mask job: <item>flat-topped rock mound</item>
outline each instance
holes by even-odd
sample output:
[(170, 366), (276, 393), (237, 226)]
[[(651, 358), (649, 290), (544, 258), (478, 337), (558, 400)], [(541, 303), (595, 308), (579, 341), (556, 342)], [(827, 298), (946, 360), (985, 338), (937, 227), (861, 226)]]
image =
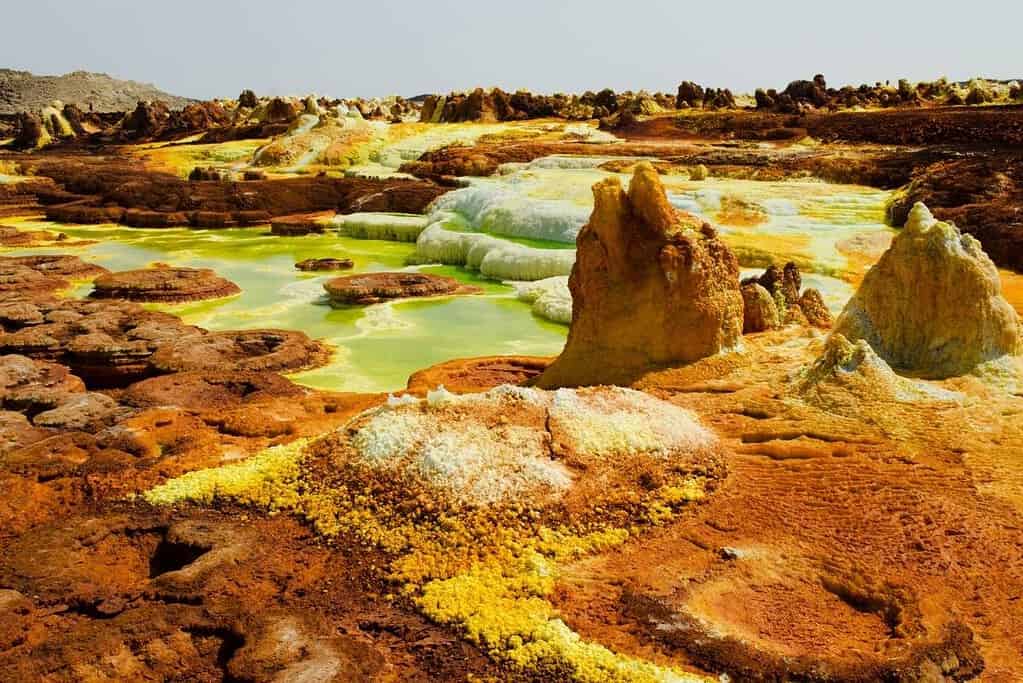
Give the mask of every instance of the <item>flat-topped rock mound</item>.
[(301, 331), (271, 329), (213, 332), (191, 339), (186, 339), (161, 346), (153, 355), (151, 360), (153, 367), (163, 372), (178, 372), (212, 370), (233, 370), (289, 372), (321, 366), (329, 361), (332, 352), (325, 344), (311, 339)]
[(47, 294), (69, 287), (69, 283), (65, 278), (45, 274), (28, 266), (15, 263), (0, 263), (0, 293), (9, 294)]
[(108, 272), (105, 268), (85, 261), (75, 255), (52, 254), (54, 255), (33, 255), (9, 257), (0, 257), (0, 293), (8, 293), (14, 295), (43, 295), (68, 288), (71, 280), (86, 280)]
[(103, 301), (57, 298), (23, 298), (0, 303), (0, 353), (18, 353), (37, 359), (57, 361), (67, 366), (91, 386), (121, 386), (153, 374), (149, 359), (157, 348), (172, 341), (186, 343), (188, 339), (204, 334), (201, 329), (186, 325), (173, 315), (145, 309), (136, 303), (115, 300)]
[(211, 370), (207, 371), (181, 372), (147, 379), (133, 384), (125, 390), (123, 400), (130, 405), (142, 407), (161, 406), (181, 406), (196, 410), (223, 410), (251, 403), (258, 403), (281, 398), (293, 398), (303, 395), (306, 390), (274, 372)]
[(154, 267), (106, 274), (96, 278), (90, 297), (120, 299), (132, 301), (174, 303), (227, 297), (240, 293), (240, 288), (235, 284), (219, 276), (211, 269), (200, 268), (174, 267), (159, 264)]
[(385, 272), (364, 274), (335, 278), (325, 283), (324, 287), (333, 305), (364, 305), (398, 299), (480, 293), (482, 289), (476, 286), (464, 284), (451, 277), (412, 272)]
[(657, 173), (651, 163), (638, 163), (627, 193), (615, 177), (594, 184), (594, 212), (577, 237), (577, 257), (568, 283), (572, 294), (572, 323), (564, 352), (537, 381), (544, 387), (630, 382), (645, 371), (669, 364), (688, 363), (737, 346), (743, 329), (743, 300), (739, 288), (739, 266), (736, 258), (710, 225), (671, 206)]
[(852, 341), (863, 339), (893, 368), (933, 379), (967, 374), (981, 363), (1022, 352), (1020, 322), (1015, 311), (1002, 295), (998, 271), (974, 237), (962, 234), (954, 224), (937, 221), (923, 203), (916, 203), (904, 227), (878, 262), (868, 272), (859, 288), (835, 323), (834, 330)]
[(344, 270), (350, 269), (354, 267), (354, 261), (349, 258), (321, 257), (307, 259), (300, 261), (295, 264), (295, 268), (304, 272), (331, 271)]
[(520, 356), (490, 356), (447, 361), (418, 371), (410, 376), (407, 383), (407, 391), (417, 395), (423, 395), (428, 391), (441, 386), (456, 394), (485, 391), (503, 384), (521, 385), (541, 374), (553, 360), (548, 357)]

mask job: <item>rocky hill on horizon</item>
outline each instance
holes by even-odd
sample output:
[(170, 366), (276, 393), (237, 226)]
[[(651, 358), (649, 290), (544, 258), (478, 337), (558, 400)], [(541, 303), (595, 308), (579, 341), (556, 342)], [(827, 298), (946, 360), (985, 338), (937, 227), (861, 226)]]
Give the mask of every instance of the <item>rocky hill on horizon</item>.
[(131, 111), (139, 101), (163, 100), (173, 109), (180, 109), (193, 100), (164, 92), (152, 84), (114, 78), (106, 74), (81, 71), (76, 71), (61, 75), (36, 75), (31, 72), (0, 68), (0, 114), (12, 114), (24, 111), (36, 111), (56, 100), (69, 104), (74, 104), (86, 112)]

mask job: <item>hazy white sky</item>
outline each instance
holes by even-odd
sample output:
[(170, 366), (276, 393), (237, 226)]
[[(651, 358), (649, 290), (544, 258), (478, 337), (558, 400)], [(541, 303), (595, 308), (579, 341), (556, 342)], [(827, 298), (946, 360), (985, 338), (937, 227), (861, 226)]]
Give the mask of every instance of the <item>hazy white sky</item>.
[(246, 86), (261, 94), (317, 93), (334, 96), (410, 95), (492, 85), (545, 92), (611, 88), (673, 91), (682, 79), (746, 92), (757, 86), (782, 87), (789, 81), (822, 72), (832, 85), (892, 79), (928, 80), (944, 74), (955, 81), (979, 75), (1003, 78), (1023, 77), (1023, 0), (914, 0), (776, 1), (680, 0), (364, 0), (356, 3), (339, 0), (88, 0), (5, 0), (0, 29), (0, 66), (51, 74), (81, 69), (150, 82), (176, 94), (195, 97), (234, 96)]

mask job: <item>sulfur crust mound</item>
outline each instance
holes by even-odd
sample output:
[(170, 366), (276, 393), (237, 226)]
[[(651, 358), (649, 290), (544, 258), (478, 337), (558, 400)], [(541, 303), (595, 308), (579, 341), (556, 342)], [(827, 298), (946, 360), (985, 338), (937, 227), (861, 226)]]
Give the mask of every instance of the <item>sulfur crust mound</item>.
[(946, 401), (958, 400), (960, 395), (920, 382), (901, 377), (862, 339), (853, 343), (837, 332), (829, 336), (821, 354), (811, 365), (794, 378), (793, 389), (795, 394), (810, 403), (844, 414), (854, 412), (863, 404), (882, 404), (890, 406), (893, 402)]
[(327, 446), (335, 463), (387, 481), (401, 482), (411, 495), (424, 494), (452, 508), (518, 504), (541, 508), (556, 503), (582, 508), (592, 505), (591, 495), (601, 496), (601, 503), (613, 503), (623, 492), (601, 490), (643, 472), (664, 477), (671, 471), (685, 471), (709, 455), (716, 440), (690, 412), (636, 391), (615, 387), (549, 392), (505, 385), (484, 393), (457, 396), (440, 389), (429, 393), (426, 400), (402, 399), (365, 414), (347, 424), (342, 438), (325, 439), (313, 448)]
[(590, 220), (578, 234), (576, 263), (568, 280), (573, 302), (571, 329), (564, 351), (537, 381), (537, 385), (547, 387), (629, 383), (648, 370), (674, 363), (686, 363), (737, 347), (743, 328), (743, 301), (739, 287), (739, 270), (736, 258), (709, 226), (671, 206), (654, 167), (645, 161), (637, 165), (627, 193), (615, 177), (593, 185), (594, 207)]
[(864, 340), (893, 368), (936, 379), (967, 374), (982, 363), (1021, 352), (1019, 317), (1002, 295), (997, 269), (974, 237), (962, 234), (954, 224), (937, 221), (921, 202), (913, 206), (903, 230), (894, 238), (890, 247), (870, 270), (833, 327), (851, 341)]

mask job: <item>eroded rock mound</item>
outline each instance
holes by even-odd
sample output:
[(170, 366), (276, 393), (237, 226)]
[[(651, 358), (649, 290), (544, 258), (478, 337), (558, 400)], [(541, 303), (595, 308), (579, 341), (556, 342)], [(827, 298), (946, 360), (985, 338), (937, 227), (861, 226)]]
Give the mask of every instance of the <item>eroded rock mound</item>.
[(34, 255), (11, 257), (0, 257), (0, 265), (18, 265), (28, 267), (41, 273), (74, 280), (80, 280), (89, 279), (107, 273), (107, 269), (92, 263), (84, 261), (79, 256), (64, 254), (48, 254), (46, 255)]
[(159, 302), (168, 303), (194, 301), (232, 296), (241, 292), (237, 285), (215, 274), (213, 270), (202, 268), (172, 267), (157, 263), (157, 267), (112, 273), (98, 277), (94, 282), (94, 289), (89, 295), (94, 298), (109, 298), (143, 302)]
[(879, 356), (895, 368), (932, 378), (942, 378), (966, 374), (983, 362), (1021, 352), (1020, 325), (1018, 316), (1002, 295), (998, 271), (974, 237), (961, 234), (954, 224), (937, 221), (923, 203), (917, 203), (911, 211), (905, 227), (893, 240), (891, 246), (870, 270), (836, 322), (834, 329), (852, 341), (865, 339)]
[(839, 332), (829, 335), (821, 354), (811, 365), (794, 377), (792, 391), (802, 399), (826, 409), (844, 409), (846, 414), (856, 411), (857, 404), (866, 403), (889, 404), (897, 402), (956, 400), (957, 394), (901, 377), (862, 339), (852, 343)]
[(453, 278), (422, 273), (410, 272), (398, 272), (394, 273), (372, 273), (341, 277), (330, 280), (323, 285), (333, 305), (366, 305), (396, 299), (478, 293), (482, 291), (479, 287), (463, 284)]
[(447, 361), (413, 373), (408, 379), (407, 390), (415, 395), (424, 395), (427, 391), (443, 386), (456, 394), (485, 391), (503, 384), (521, 385), (541, 374), (552, 360), (544, 357), (514, 356), (491, 356)]
[(186, 339), (161, 346), (150, 360), (155, 368), (164, 372), (179, 372), (205, 370), (259, 370), (288, 372), (324, 365), (330, 359), (330, 350), (322, 343), (311, 339), (300, 331), (265, 329), (261, 330), (227, 331), (209, 333), (193, 339)]
[(785, 324), (797, 324), (829, 329), (832, 323), (832, 317), (819, 291), (810, 287), (802, 291), (802, 276), (795, 262), (789, 262), (782, 268), (772, 264), (758, 277), (745, 278), (740, 285), (744, 303), (744, 316), (743, 333), (752, 333), (775, 329)]
[(739, 270), (736, 258), (710, 226), (671, 207), (653, 165), (644, 162), (637, 166), (627, 194), (616, 177), (594, 185), (595, 207), (589, 221), (577, 235), (577, 259), (568, 282), (573, 296), (572, 324), (564, 352), (538, 380), (540, 386), (572, 386), (606, 383), (627, 383), (645, 370), (671, 363), (686, 363), (735, 347), (743, 327), (743, 302), (739, 287)]

